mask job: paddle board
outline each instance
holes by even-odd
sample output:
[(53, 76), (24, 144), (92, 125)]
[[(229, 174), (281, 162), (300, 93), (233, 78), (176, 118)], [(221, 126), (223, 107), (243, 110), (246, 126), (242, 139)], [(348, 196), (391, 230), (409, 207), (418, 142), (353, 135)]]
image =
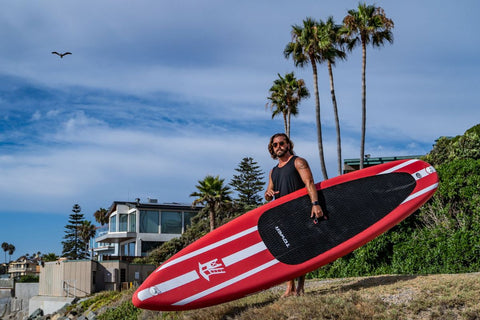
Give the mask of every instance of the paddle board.
[(328, 219), (315, 221), (310, 218), (311, 203), (305, 188), (278, 199), (252, 210), (211, 232), (174, 255), (154, 271), (134, 293), (132, 300), (136, 307), (154, 310), (185, 310), (205, 307), (237, 299), (249, 294), (266, 289), (314, 270), (351, 252), (397, 224), (420, 207), (433, 195), (438, 185), (438, 177), (434, 168), (427, 163), (416, 159), (390, 162), (339, 176), (316, 184), (322, 208)]

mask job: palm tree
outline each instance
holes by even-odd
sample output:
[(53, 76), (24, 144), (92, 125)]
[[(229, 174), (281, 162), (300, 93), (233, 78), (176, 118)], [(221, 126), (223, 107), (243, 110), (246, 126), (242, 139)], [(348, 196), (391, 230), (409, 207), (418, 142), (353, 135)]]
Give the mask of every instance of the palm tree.
[(365, 147), (366, 121), (366, 46), (371, 43), (373, 47), (380, 47), (387, 41), (393, 43), (393, 35), (392, 31), (394, 24), (392, 20), (387, 18), (382, 8), (371, 5), (367, 5), (364, 3), (359, 3), (358, 7), (358, 11), (353, 9), (348, 11), (348, 15), (343, 19), (344, 28), (343, 32), (348, 40), (348, 49), (351, 50), (360, 43), (362, 47), (362, 125), (360, 155), (360, 168), (363, 168), (364, 163)]
[(94, 214), (95, 220), (103, 226), (103, 225), (107, 224), (109, 220), (108, 211), (107, 209), (103, 208), (99, 208)]
[(290, 137), (290, 127), (291, 115), (298, 115), (298, 105), (302, 99), (309, 97), (309, 93), (306, 87), (303, 79), (296, 79), (294, 73), (287, 73), (283, 78), (279, 73), (278, 76), (279, 78), (275, 80), (273, 86), (269, 89), (270, 95), (267, 99), (271, 100), (270, 106), (273, 112), (272, 115), (272, 120), (276, 115), (282, 114), (284, 119), (285, 132), (288, 137)]
[(209, 215), (210, 227), (210, 231), (214, 231), (215, 227), (216, 213), (218, 212), (222, 205), (231, 201), (229, 195), (231, 192), (229, 187), (223, 185), (225, 179), (220, 179), (219, 176), (214, 177), (208, 174), (203, 180), (198, 181), (198, 185), (195, 186), (199, 191), (191, 193), (190, 197), (197, 197), (192, 204), (194, 206), (198, 204), (206, 204), (208, 209)]
[(3, 249), (5, 253), (5, 263), (7, 262), (6, 259), (7, 259), (6, 257), (8, 249), (9, 244), (7, 242), (3, 242), (1, 246), (2, 250)]
[[(85, 247), (86, 252), (88, 250), (88, 246), (90, 239), (94, 238), (96, 234), (96, 230), (95, 226), (91, 222), (87, 220), (83, 220), (79, 226), (78, 227), (78, 234), (85, 244), (86, 248)], [(93, 258), (93, 248), (90, 249), (92, 249), (91, 258)]]
[(310, 63), (312, 67), (313, 75), (315, 101), (316, 105), (316, 114), (317, 136), (320, 161), (322, 171), (324, 179), (328, 179), (324, 156), (321, 122), (320, 111), (320, 102), (318, 88), (318, 83), (317, 62), (319, 63), (323, 60), (319, 52), (319, 31), (317, 22), (310, 18), (303, 21), (303, 26), (296, 25), (292, 26), (292, 41), (288, 43), (284, 51), (284, 55), (287, 59), (292, 56), (295, 66), (302, 67)]
[(10, 261), (11, 261), (11, 257), (13, 253), (14, 253), (16, 249), (14, 245), (13, 244), (9, 244), (8, 247), (8, 253), (10, 257)]
[(322, 59), (327, 62), (327, 66), (330, 80), (330, 89), (333, 108), (335, 118), (337, 142), (337, 154), (338, 174), (341, 176), (342, 172), (341, 137), (339, 117), (334, 85), (334, 82), (332, 66), (334, 66), (337, 58), (346, 59), (346, 54), (342, 47), (344, 42), (341, 36), (341, 25), (335, 24), (333, 17), (329, 16), (326, 22), (320, 20), (318, 29), (321, 35), (320, 42), (320, 51)]

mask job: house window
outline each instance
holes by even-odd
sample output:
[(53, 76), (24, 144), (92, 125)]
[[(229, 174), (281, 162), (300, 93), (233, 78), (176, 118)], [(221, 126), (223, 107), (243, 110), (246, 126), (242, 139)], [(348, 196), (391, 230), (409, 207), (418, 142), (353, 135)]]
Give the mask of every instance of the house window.
[(137, 243), (133, 242), (130, 242), (128, 245), (128, 252), (129, 254), (127, 255), (131, 256), (135, 256), (135, 244)]
[(181, 234), (182, 232), (182, 216), (181, 212), (162, 211), (161, 214), (161, 233), (174, 234)]
[(134, 213), (130, 214), (129, 233), (130, 232), (136, 232), (136, 215), (137, 214)]
[(163, 242), (147, 241), (142, 241), (141, 246), (141, 256), (147, 256), (149, 252), (158, 247), (163, 244), (161, 243)]
[(116, 232), (116, 216), (112, 216), (110, 219), (110, 232)]
[(158, 211), (148, 210), (140, 210), (140, 228), (139, 232), (142, 233), (158, 233), (159, 231), (159, 213)]
[(184, 212), (184, 231), (185, 231), (187, 227), (191, 225), (191, 219), (197, 215), (197, 212)]
[(119, 217), (119, 231), (121, 232), (125, 232), (127, 231), (128, 221), (128, 215), (126, 214), (120, 214)]

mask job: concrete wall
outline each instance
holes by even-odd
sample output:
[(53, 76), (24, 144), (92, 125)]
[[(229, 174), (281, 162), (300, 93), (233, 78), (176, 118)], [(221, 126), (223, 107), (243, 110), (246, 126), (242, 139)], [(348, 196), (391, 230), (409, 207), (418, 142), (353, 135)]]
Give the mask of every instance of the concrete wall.
[(10, 295), (10, 291), (7, 296), (4, 291), (0, 296), (0, 319), (6, 318), (8, 316), (12, 314), (18, 319), (22, 319), (26, 316), (28, 316), (29, 304), (29, 299), (38, 294), (39, 283), (15, 283), (15, 292), (14, 296)]
[(39, 296), (46, 296), (63, 297), (70, 296), (83, 297), (99, 291), (108, 290), (120, 290), (124, 286), (129, 286), (129, 283), (136, 284), (141, 284), (155, 269), (154, 265), (131, 264), (123, 261), (105, 261), (99, 262), (86, 260), (84, 261), (67, 261), (57, 262), (49, 262), (45, 264), (41, 271), (40, 275)]
[(21, 308), (24, 309), (28, 308), (29, 300), (33, 297), (38, 295), (39, 291), (39, 283), (16, 283), (15, 286), (15, 296), (20, 302), (21, 300)]
[(40, 280), (39, 295), (46, 296), (52, 296), (61, 297), (72, 296), (83, 297), (95, 292), (92, 276), (97, 269), (97, 262), (86, 260), (84, 261), (73, 261), (51, 262), (46, 263), (42, 269), (40, 275)]
[(74, 299), (73, 297), (54, 297), (40, 296), (36, 296), (31, 298), (29, 302), (28, 313), (29, 315), (39, 308), (43, 310), (44, 315), (51, 314), (60, 309), (66, 304), (70, 304)]

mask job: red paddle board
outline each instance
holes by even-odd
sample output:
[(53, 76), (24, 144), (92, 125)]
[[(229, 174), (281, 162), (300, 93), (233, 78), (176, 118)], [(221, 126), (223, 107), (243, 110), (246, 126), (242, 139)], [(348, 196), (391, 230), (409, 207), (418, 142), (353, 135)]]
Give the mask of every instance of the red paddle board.
[(153, 272), (135, 292), (132, 299), (136, 307), (155, 310), (183, 310), (205, 307), (233, 300), (255, 292), (263, 290), (316, 269), (356, 249), (397, 224), (420, 207), (433, 195), (438, 185), (438, 177), (434, 168), (421, 160), (401, 160), (371, 167), (327, 180), (316, 185), (322, 207), (328, 218), (315, 223), (310, 217), (311, 203), (305, 188), (252, 210), (211, 232), (174, 255)]

